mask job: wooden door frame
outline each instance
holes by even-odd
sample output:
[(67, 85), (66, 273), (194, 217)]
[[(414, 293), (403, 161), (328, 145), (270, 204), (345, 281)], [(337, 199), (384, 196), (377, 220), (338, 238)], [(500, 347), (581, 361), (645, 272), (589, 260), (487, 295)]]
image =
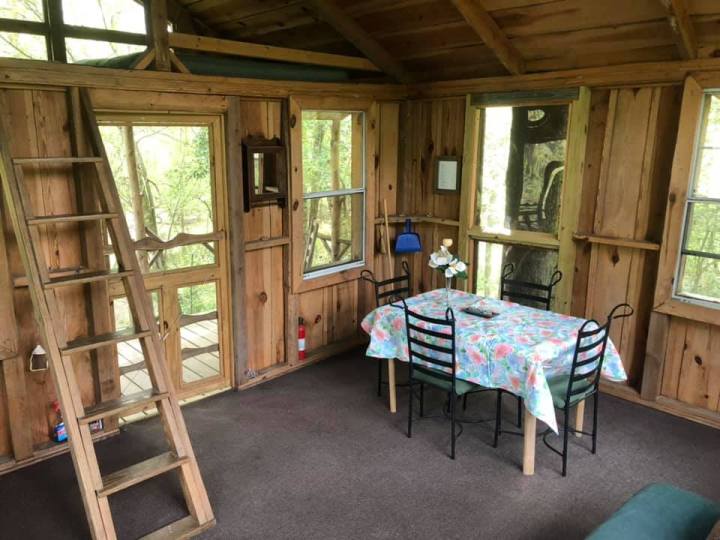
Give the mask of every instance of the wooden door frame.
[[(219, 347), (222, 376), (184, 384), (182, 380), (182, 357), (168, 358), (168, 362), (178, 397), (182, 399), (197, 394), (233, 386), (235, 375), (235, 363), (232, 358), (234, 336), (230, 322), (233, 315), (233, 307), (230, 301), (230, 260), (228, 231), (229, 219), (226, 173), (225, 134), (224, 117), (219, 114), (203, 114), (179, 112), (169, 114), (163, 113), (116, 111), (105, 111), (97, 115), (101, 124), (128, 123), (135, 125), (201, 125), (209, 127), (209, 150), (214, 228), (213, 239), (216, 243), (216, 264), (199, 266), (191, 269), (176, 269), (163, 272), (155, 272), (142, 276), (147, 290), (174, 288), (199, 284), (213, 281), (217, 283)], [(170, 327), (170, 321), (165, 320), (165, 316), (171, 307), (164, 297), (161, 316)], [(110, 297), (118, 296), (123, 292), (111, 283)]]

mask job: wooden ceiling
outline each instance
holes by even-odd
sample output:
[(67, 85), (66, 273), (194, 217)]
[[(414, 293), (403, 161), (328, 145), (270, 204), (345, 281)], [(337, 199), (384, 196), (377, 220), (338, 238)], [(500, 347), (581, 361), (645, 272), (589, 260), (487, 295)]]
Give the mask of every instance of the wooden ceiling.
[(170, 10), (194, 21), (195, 31), (229, 39), (301, 49), (368, 57), (393, 78), (420, 81), (458, 79), (502, 75), (511, 72), (538, 72), (607, 65), (701, 57), (720, 56), (720, 0), (329, 0), (172, 0)]

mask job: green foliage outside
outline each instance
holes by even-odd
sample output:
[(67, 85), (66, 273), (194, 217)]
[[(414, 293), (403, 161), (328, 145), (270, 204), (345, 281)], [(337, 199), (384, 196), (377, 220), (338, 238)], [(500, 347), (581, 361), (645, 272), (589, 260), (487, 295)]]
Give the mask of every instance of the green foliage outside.
[[(136, 167), (142, 202), (142, 211), (139, 215), (133, 205), (130, 169), (128, 161), (126, 125), (101, 125), (101, 132), (131, 233), (134, 239), (138, 239), (138, 224), (144, 224), (144, 235), (168, 242), (181, 233), (196, 234), (211, 233), (214, 229), (212, 176), (210, 168), (209, 127), (203, 126), (132, 126), (132, 137), (136, 146)], [(214, 264), (214, 243), (176, 247), (158, 252), (138, 252), (141, 263), (150, 272), (182, 269)], [(178, 289), (182, 312), (188, 314), (215, 310), (217, 302), (214, 283)]]
[[(65, 24), (138, 33), (145, 33), (144, 11), (142, 5), (134, 0), (63, 0), (63, 16)], [(68, 61), (72, 63), (83, 60), (108, 58), (143, 51), (145, 46), (82, 39), (66, 38), (66, 46)], [(0, 32), (0, 57), (47, 60), (47, 48), (44, 36), (4, 32)], [(42, 22), (44, 18), (42, 0), (3, 0), (0, 4), (0, 18)]]

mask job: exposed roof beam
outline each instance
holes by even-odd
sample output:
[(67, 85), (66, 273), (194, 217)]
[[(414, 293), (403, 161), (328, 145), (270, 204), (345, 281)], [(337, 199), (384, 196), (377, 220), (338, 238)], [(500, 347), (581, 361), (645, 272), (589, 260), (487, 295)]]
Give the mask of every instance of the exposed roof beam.
[(368, 71), (379, 71), (381, 70), (366, 58), (325, 53), (251, 43), (174, 32), (169, 34), (169, 45), (174, 48), (271, 60), (305, 64), (335, 67), (346, 69)]
[(480, 37), (487, 47), (491, 49), (501, 62), (511, 74), (523, 74), (526, 70), (525, 61), (507, 37), (494, 20), (481, 4), (480, 0), (451, 0), (459, 12), (476, 33)]
[[(216, 37), (220, 36), (217, 32), (209, 26), (195, 17), (191, 11), (177, 0), (166, 0), (168, 18), (173, 24), (176, 31)], [(152, 2), (152, 0), (135, 0), (142, 5), (146, 2)]]
[(314, 9), (318, 17), (331, 26), (341, 35), (350, 42), (372, 62), (386, 73), (398, 81), (407, 84), (412, 82), (412, 77), (409, 72), (382, 47), (377, 41), (358, 25), (356, 21), (336, 5), (335, 0), (309, 0), (308, 4)]
[(691, 19), (690, 18), (685, 0), (660, 0), (661, 4), (665, 7), (674, 38), (683, 58), (686, 59), (693, 59), (697, 58), (697, 42)]

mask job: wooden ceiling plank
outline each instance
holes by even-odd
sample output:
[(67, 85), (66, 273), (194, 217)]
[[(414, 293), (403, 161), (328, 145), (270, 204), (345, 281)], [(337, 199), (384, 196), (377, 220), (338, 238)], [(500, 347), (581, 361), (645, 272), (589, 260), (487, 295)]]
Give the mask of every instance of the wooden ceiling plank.
[(334, 67), (354, 70), (371, 71), (380, 71), (380, 69), (369, 60), (365, 58), (324, 53), (259, 44), (214, 38), (174, 32), (169, 35), (169, 42), (171, 47), (182, 49), (271, 60)]
[(665, 7), (674, 38), (683, 58), (689, 60), (697, 58), (698, 54), (698, 48), (696, 35), (690, 18), (685, 0), (660, 0), (660, 3)]
[(511, 74), (519, 75), (525, 73), (526, 69), (524, 60), (488, 12), (484, 9), (479, 0), (451, 0), (463, 17), (488, 47), (495, 52), (501, 62)]
[(412, 83), (412, 78), (409, 72), (384, 49), (379, 43), (362, 28), (332, 0), (309, 0), (308, 4), (314, 9), (319, 17), (335, 29), (341, 35), (349, 41), (371, 61), (386, 73), (402, 83), (407, 84)]

